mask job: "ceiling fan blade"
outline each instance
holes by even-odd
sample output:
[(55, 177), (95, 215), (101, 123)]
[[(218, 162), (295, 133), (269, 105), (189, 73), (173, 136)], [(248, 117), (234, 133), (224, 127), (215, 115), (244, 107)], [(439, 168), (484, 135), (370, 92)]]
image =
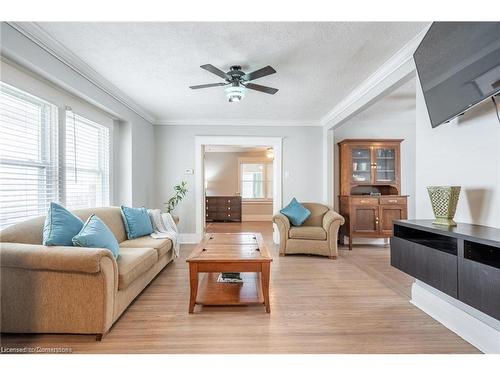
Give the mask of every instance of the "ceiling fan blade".
[(250, 73), (244, 75), (242, 78), (248, 81), (254, 80), (268, 75), (276, 73), (275, 69), (270, 66), (265, 67)]
[(200, 65), (201, 68), (206, 70), (224, 79), (228, 79), (230, 78), (226, 73), (221, 70), (210, 64)]
[(251, 83), (247, 83), (243, 86), (245, 86), (249, 89), (250, 89), (274, 95), (275, 93), (279, 91), (278, 89), (260, 85)]
[(202, 85), (188, 86), (192, 89), (199, 89), (206, 88), (210, 87), (223, 86), (227, 85), (227, 83), (213, 83), (211, 84), (204, 84)]

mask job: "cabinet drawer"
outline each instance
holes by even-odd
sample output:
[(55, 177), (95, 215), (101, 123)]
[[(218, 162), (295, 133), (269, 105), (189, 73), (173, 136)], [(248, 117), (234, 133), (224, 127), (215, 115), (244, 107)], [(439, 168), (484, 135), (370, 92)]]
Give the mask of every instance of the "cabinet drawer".
[(352, 204), (355, 205), (371, 205), (371, 206), (380, 204), (378, 198), (370, 197), (352, 197)]
[(402, 205), (406, 205), (407, 200), (406, 197), (381, 197), (379, 198), (381, 206), (382, 205), (395, 205), (393, 204)]
[(392, 266), (414, 277), (419, 280), (440, 290), (454, 298), (458, 298), (458, 278), (457, 274), (458, 262), (457, 256), (435, 249), (397, 237), (391, 237), (390, 261)]

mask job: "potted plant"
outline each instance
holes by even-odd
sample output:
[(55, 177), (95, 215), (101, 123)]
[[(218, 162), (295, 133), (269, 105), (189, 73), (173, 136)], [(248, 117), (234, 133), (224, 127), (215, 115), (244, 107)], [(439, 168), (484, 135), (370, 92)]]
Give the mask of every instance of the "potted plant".
[[(175, 186), (174, 185), (174, 190), (175, 194), (165, 203), (165, 208), (166, 212), (172, 214), (172, 212), (176, 207), (182, 200), (186, 195), (188, 191), (187, 188), (187, 182), (183, 181), (181, 181), (181, 183)], [(173, 218), (177, 225), (178, 221), (179, 223), (179, 218), (175, 216), (172, 215)]]

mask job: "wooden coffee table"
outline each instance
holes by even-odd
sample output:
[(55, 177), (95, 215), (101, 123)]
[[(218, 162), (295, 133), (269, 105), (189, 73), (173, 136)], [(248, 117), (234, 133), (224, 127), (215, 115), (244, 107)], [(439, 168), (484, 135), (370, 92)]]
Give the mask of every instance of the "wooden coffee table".
[[(270, 265), (272, 259), (265, 245), (261, 233), (208, 233), (187, 258), (189, 266), (190, 290), (189, 313), (193, 313), (195, 305), (236, 305), (265, 304), (266, 313), (270, 313), (269, 293)], [(217, 279), (220, 272), (242, 272), (243, 283), (218, 283)], [(199, 273), (205, 273), (200, 282)]]

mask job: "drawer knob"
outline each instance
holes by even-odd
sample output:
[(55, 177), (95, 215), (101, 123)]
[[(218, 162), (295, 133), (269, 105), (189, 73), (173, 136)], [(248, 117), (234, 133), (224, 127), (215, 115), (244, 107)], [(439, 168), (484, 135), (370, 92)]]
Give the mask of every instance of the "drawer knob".
[(389, 199), (388, 202), (393, 203), (397, 203), (397, 200), (393, 199)]

